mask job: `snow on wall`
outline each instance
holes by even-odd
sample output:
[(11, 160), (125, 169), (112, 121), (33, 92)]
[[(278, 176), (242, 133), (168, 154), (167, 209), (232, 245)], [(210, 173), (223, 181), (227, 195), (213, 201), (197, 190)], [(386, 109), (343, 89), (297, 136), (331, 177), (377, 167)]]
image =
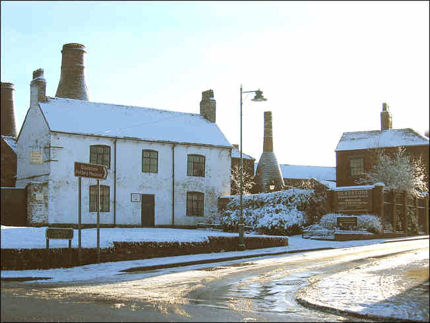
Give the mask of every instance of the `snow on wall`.
[(130, 138), (136, 138), (144, 140), (183, 143), (190, 143), (230, 147), (231, 145), (215, 123), (210, 122), (200, 115), (196, 114), (178, 112), (131, 106), (126, 106), (60, 98), (48, 98), (48, 101), (39, 103), (51, 130), (79, 134), (86, 134), (113, 137)]
[[(234, 158), (239, 158), (240, 160), (240, 150), (235, 148), (233, 148), (231, 153), (231, 157)], [(244, 154), (242, 151), (242, 158), (245, 159), (255, 160), (256, 159), (250, 156), (251, 155)]]
[(377, 148), (406, 146), (427, 145), (429, 144), (429, 139), (409, 128), (403, 129), (391, 129), (380, 131), (381, 130), (370, 131), (348, 132), (344, 132), (335, 150), (336, 151), (342, 151)]
[(280, 164), (280, 166), (283, 178), (300, 179), (309, 179), (314, 178), (318, 180), (323, 180), (336, 181), (336, 167), (313, 166), (301, 165), (296, 165)]
[(2, 135), (1, 138), (2, 136), (2, 138), (15, 153), (16, 153), (16, 139), (15, 137)]

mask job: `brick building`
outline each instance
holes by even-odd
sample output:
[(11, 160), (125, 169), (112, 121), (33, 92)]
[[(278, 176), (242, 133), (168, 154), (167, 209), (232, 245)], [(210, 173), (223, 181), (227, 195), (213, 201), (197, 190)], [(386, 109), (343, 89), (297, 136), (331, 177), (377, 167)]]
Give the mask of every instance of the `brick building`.
[(306, 188), (307, 186), (312, 185), (312, 179), (317, 181), (328, 188), (332, 189), (336, 187), (336, 167), (315, 166), (301, 165), (296, 165), (280, 164), (281, 171), (285, 186), (290, 187)]
[(421, 158), (426, 167), (427, 181), (429, 172), (429, 139), (410, 128), (400, 129), (392, 129), (392, 117), (387, 104), (383, 102), (383, 109), (381, 113), (381, 130), (350, 132), (343, 133), (335, 150), (336, 154), (336, 182), (338, 187), (357, 185), (357, 180), (373, 168), (377, 151), (381, 151), (385, 153), (394, 153), (400, 147), (404, 148), (407, 153), (413, 158)]

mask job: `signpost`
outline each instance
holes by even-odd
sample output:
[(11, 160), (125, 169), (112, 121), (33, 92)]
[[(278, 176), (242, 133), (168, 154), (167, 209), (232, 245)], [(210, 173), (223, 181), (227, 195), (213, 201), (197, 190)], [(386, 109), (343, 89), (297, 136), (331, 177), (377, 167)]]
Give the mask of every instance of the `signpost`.
[(100, 263), (100, 179), (106, 179), (108, 172), (106, 166), (94, 164), (90, 164), (78, 162), (74, 162), (74, 175), (78, 177), (79, 202), (78, 211), (78, 252), (79, 264), (81, 264), (81, 178), (84, 177), (89, 178), (93, 178), (97, 179), (97, 186), (98, 190), (97, 197), (98, 197), (97, 202), (97, 262)]

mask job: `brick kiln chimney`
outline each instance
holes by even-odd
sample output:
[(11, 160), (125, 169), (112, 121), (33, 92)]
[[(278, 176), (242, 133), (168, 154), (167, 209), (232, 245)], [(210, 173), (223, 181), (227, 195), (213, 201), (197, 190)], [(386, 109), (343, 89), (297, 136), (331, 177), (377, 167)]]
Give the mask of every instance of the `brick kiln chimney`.
[(200, 114), (205, 118), (211, 122), (215, 123), (216, 121), (216, 101), (214, 98), (214, 94), (213, 90), (208, 90), (203, 92), (202, 93), (202, 99), (200, 103)]
[(76, 43), (63, 44), (62, 55), (61, 75), (56, 94), (56, 97), (68, 98), (88, 101), (88, 97), (87, 88), (85, 80), (85, 73), (84, 54), (86, 53), (84, 45)]
[[(272, 117), (272, 112), (267, 110), (264, 114), (264, 129), (263, 152), (258, 163), (255, 179), (258, 191), (263, 192), (267, 192), (271, 191), (280, 190), (284, 184), (280, 168), (273, 150), (273, 140)], [(272, 185), (273, 189), (270, 189)]]
[(1, 135), (16, 137), (15, 113), (14, 112), (14, 101), (13, 97), (14, 85), (13, 83), (7, 83), (1, 82)]
[(385, 130), (392, 129), (392, 117), (388, 107), (387, 103), (383, 103), (382, 106), (382, 112), (380, 113), (381, 119), (381, 130)]

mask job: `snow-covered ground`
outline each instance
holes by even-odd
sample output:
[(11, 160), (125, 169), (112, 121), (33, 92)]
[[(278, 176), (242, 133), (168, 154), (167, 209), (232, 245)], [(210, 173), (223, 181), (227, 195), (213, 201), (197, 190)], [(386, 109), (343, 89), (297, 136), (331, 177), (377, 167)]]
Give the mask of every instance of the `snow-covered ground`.
[(428, 281), (429, 259), (428, 250), (418, 250), (413, 253), (397, 254), (385, 259), (376, 259), (372, 262), (327, 276), (318, 276), (311, 279), (311, 283), (299, 292), (298, 298), (314, 305), (326, 307), (350, 313), (373, 316), (425, 322), (429, 320), (428, 296), (420, 295), (425, 288), (421, 288), (417, 295), (412, 296), (412, 289)]
[[(101, 277), (105, 278), (120, 274), (121, 270), (134, 267), (162, 265), (202, 260), (254, 255), (259, 256), (272, 253), (323, 248), (341, 248), (374, 244), (393, 239), (382, 239), (347, 241), (323, 241), (304, 239), (299, 235), (288, 237), (289, 246), (240, 251), (225, 252), (154, 258), (138, 260), (112, 262), (65, 268), (38, 270), (1, 270), (1, 277), (51, 277), (45, 282), (53, 282), (97, 279)], [(211, 230), (154, 228), (101, 228), (101, 247), (111, 247), (113, 241), (176, 241), (180, 242), (203, 241), (210, 236), (236, 236), (238, 233), (229, 233)], [(45, 236), (46, 227), (37, 228), (31, 227), (13, 227), (1, 226), (1, 248), (46, 248)], [(82, 233), (82, 247), (96, 247), (96, 229), (84, 229)], [(67, 247), (67, 240), (50, 240), (50, 246), (61, 247)], [(77, 247), (77, 230), (75, 230), (72, 246)]]
[[(198, 242), (207, 241), (209, 236), (237, 236), (237, 234), (203, 229), (179, 229), (157, 228), (100, 228), (100, 247), (103, 248), (113, 247), (113, 242), (140, 242), (144, 241), (155, 242)], [(46, 248), (46, 242), (45, 233), (47, 227), (14, 227), (1, 225), (1, 249), (14, 248), (19, 249), (42, 248)], [(81, 229), (81, 246), (84, 248), (95, 248), (97, 245), (97, 228)], [(49, 240), (50, 248), (64, 248), (68, 247), (68, 240)], [(72, 243), (72, 247), (78, 247), (78, 230), (75, 228)]]
[[(121, 271), (129, 268), (172, 264), (205, 260), (226, 259), (227, 263), (239, 262), (244, 260), (227, 260), (231, 257), (244, 256), (263, 256), (276, 253), (297, 251), (322, 248), (343, 248), (376, 244), (386, 241), (392, 241), (410, 239), (415, 239), (416, 237), (392, 239), (382, 239), (347, 241), (323, 241), (304, 239), (299, 235), (289, 237), (289, 246), (251, 250), (189, 255), (103, 263), (80, 266), (69, 268), (60, 268), (40, 270), (1, 270), (1, 278), (38, 277), (44, 277), (49, 279), (36, 281), (40, 284), (58, 282), (67, 283), (81, 281), (105, 281), (127, 279), (136, 274), (140, 278), (150, 277), (154, 273), (150, 272), (125, 273)], [(381, 294), (370, 293), (369, 296), (356, 295), (352, 292), (345, 294), (345, 289), (349, 291), (351, 286), (345, 287), (345, 283), (363, 283), (363, 272), (347, 272), (331, 276), (309, 289), (307, 295), (314, 300), (316, 296), (318, 302), (323, 300), (335, 302), (340, 309), (349, 308), (354, 312), (366, 314), (377, 314), (403, 318), (421, 320), (428, 317), (428, 313), (410, 314), (412, 307), (408, 302), (403, 301), (387, 305), (391, 308), (384, 308), (388, 303), (382, 301)], [(212, 230), (172, 229), (147, 228), (123, 229), (117, 228), (113, 229), (101, 228), (102, 246), (106, 247), (111, 246), (113, 241), (176, 241), (180, 242), (193, 241), (204, 241), (210, 236), (235, 236), (237, 233), (226, 233)], [(1, 226), (1, 233), (2, 248), (45, 248), (45, 228), (29, 228), (7, 227)], [(96, 229), (85, 229), (82, 236), (83, 246), (88, 247), (95, 247)], [(373, 275), (381, 268), (371, 267), (365, 268), (364, 274), (370, 277), (365, 288), (371, 291), (378, 276)], [(329, 289), (336, 295), (332, 300), (328, 294), (322, 297), (321, 291), (327, 291), (331, 286), (335, 289)], [(196, 264), (187, 267), (192, 270), (207, 267), (211, 264)], [(67, 247), (67, 241), (51, 241), (59, 247)], [(77, 245), (77, 232), (75, 232), (73, 246)], [(387, 276), (384, 282), (389, 282), (392, 276)], [(426, 258), (428, 267), (428, 254), (422, 259)], [(421, 239), (428, 239), (428, 236), (422, 236)], [(338, 288), (334, 288), (340, 281)], [(353, 270), (358, 270), (359, 266)], [(290, 255), (294, 257), (299, 255)]]

